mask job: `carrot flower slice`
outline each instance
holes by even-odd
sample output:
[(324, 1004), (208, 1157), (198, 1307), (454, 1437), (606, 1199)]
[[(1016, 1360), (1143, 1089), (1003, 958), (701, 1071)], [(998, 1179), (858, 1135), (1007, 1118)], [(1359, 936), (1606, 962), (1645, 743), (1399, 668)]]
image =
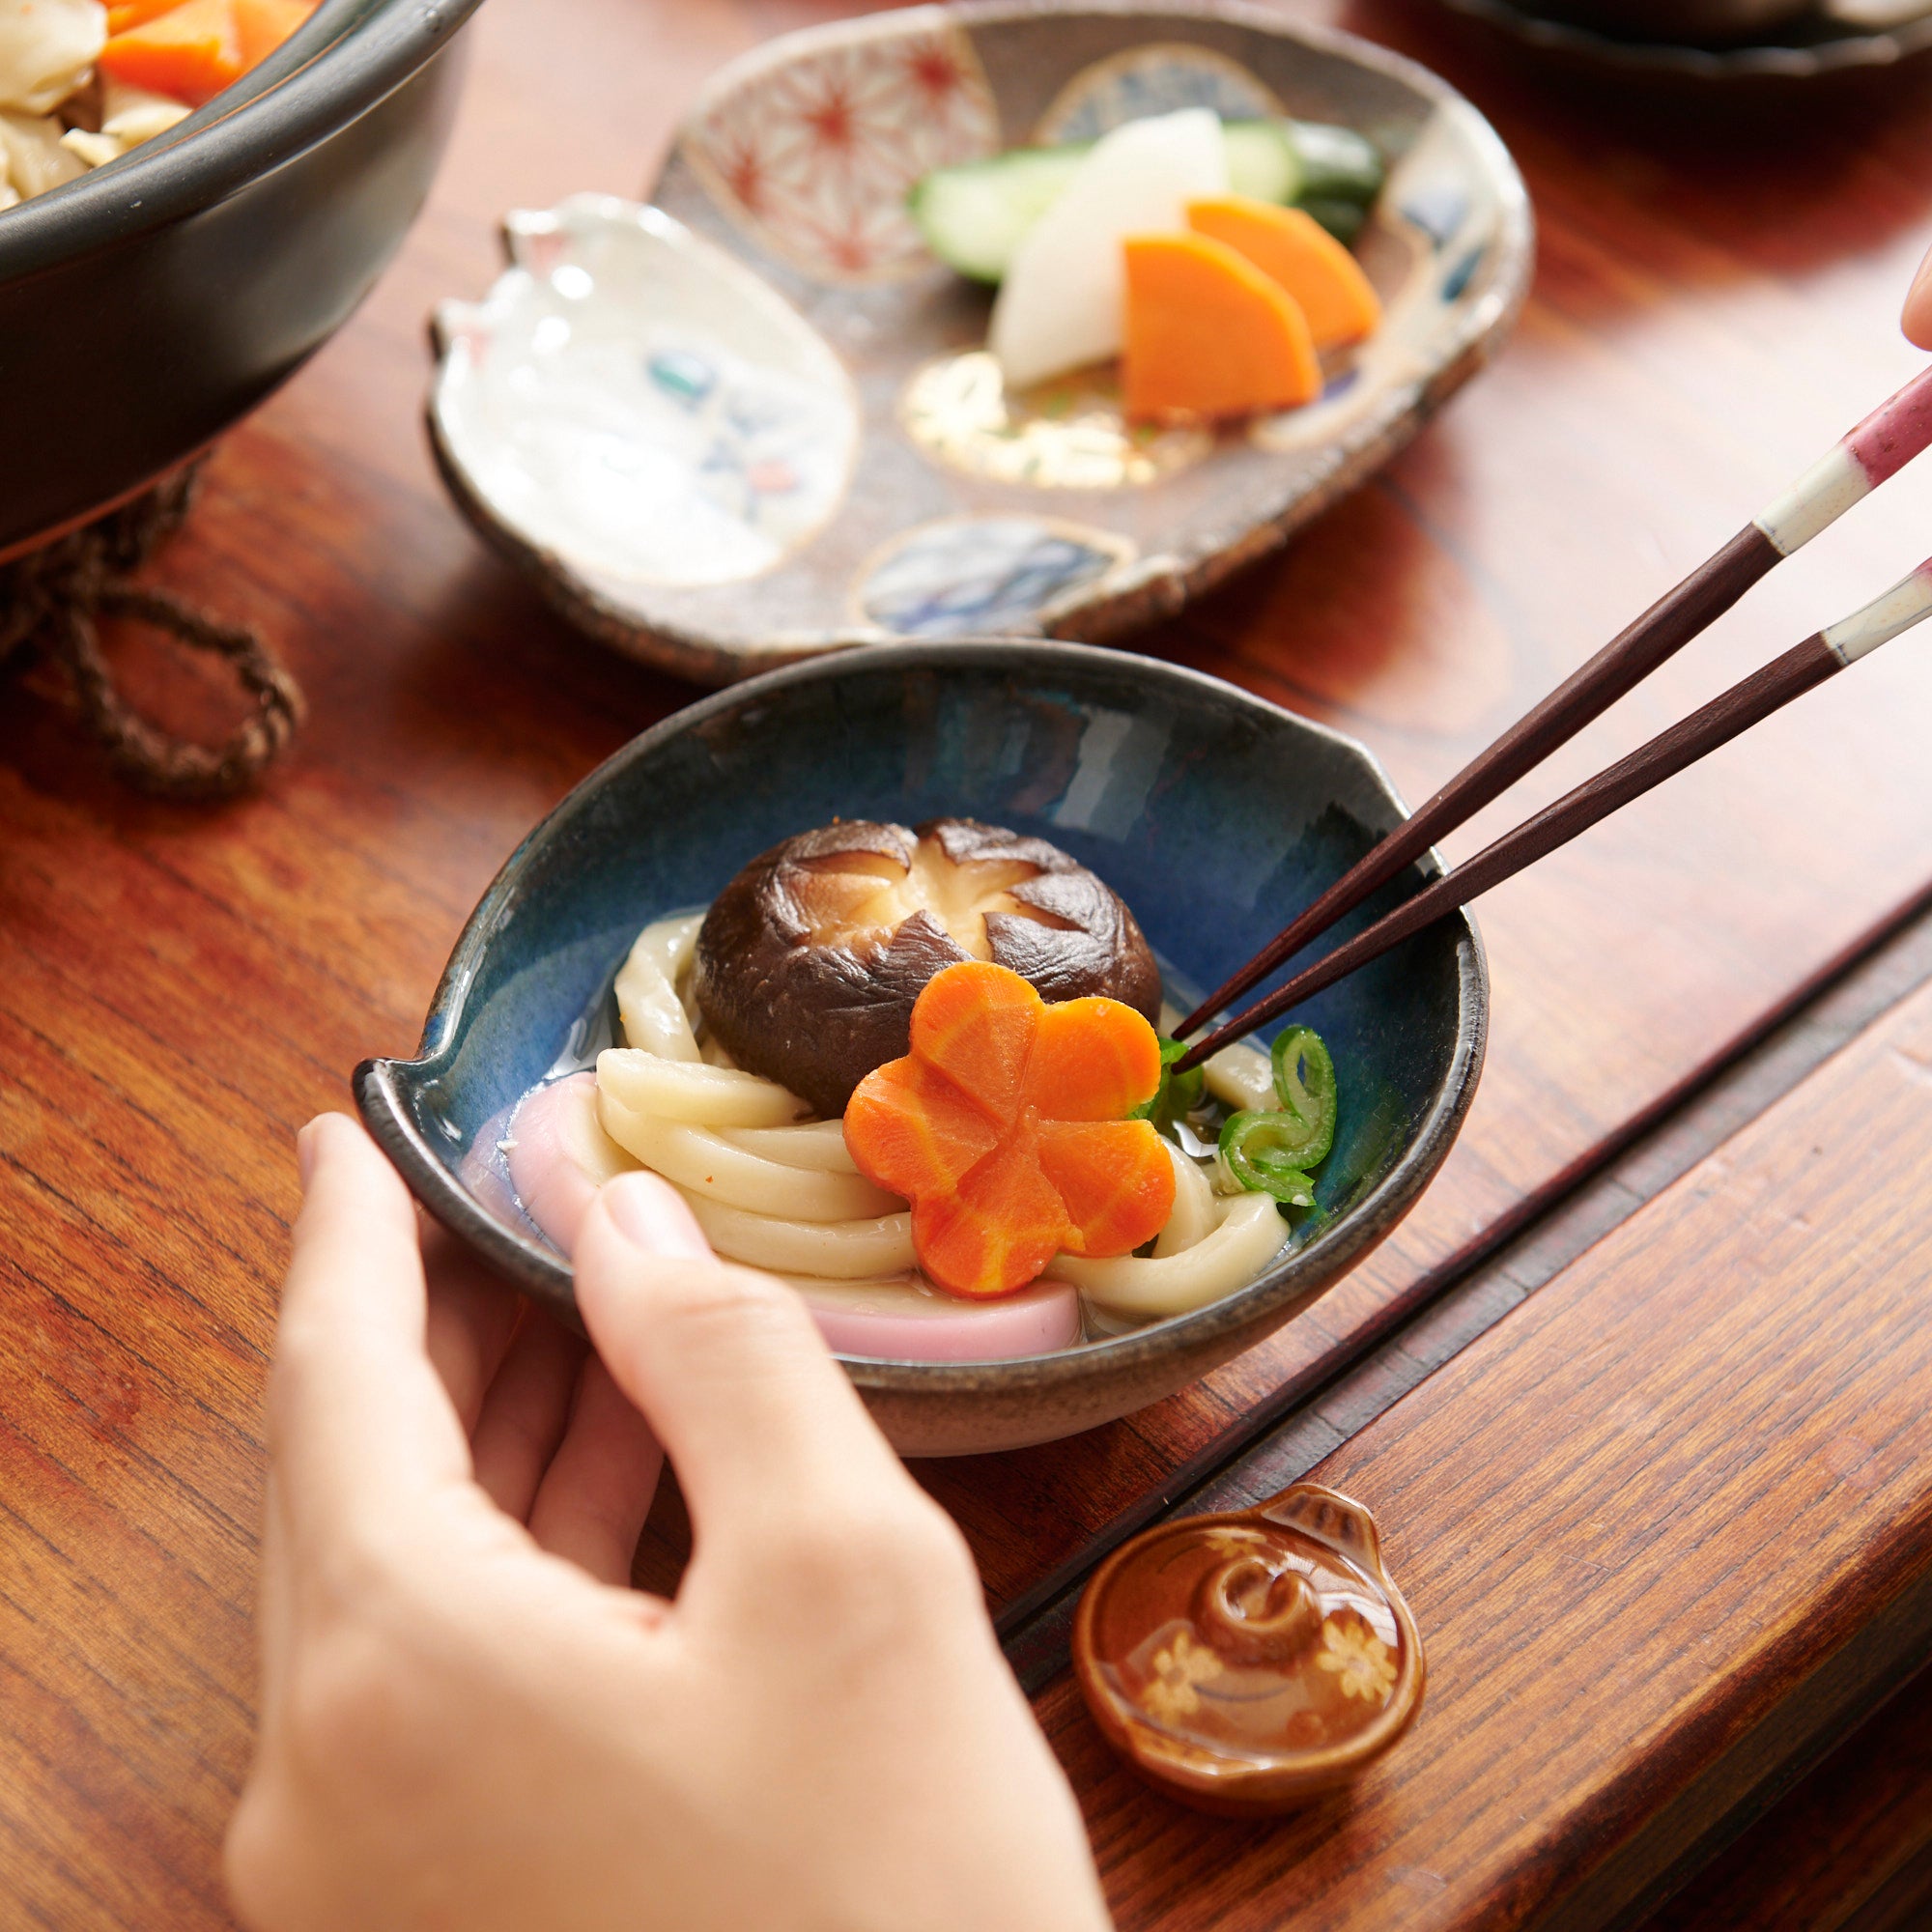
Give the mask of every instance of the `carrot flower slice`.
[(1120, 1002), (1091, 997), (1048, 1007), (1024, 978), (990, 962), (966, 961), (934, 975), (913, 1009), (909, 1055), (877, 1068), (860, 1084), (843, 1117), (846, 1144), (864, 1174), (912, 1201), (914, 1246), (923, 1269), (937, 1286), (963, 1298), (991, 1298), (1014, 1293), (1041, 1275), (1059, 1252), (1099, 1257), (1126, 1254), (1157, 1235), (1172, 1213), (1175, 1192), (1173, 1165), (1152, 1124), (1123, 1118), (1153, 1095), (1159, 1081), (1159, 1041), (1143, 1016)]

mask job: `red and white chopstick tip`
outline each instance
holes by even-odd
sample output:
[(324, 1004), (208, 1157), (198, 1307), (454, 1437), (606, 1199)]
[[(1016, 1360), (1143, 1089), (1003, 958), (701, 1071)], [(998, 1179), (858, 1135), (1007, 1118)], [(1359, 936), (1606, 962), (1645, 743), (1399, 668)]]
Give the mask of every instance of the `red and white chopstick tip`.
[(1875, 489), (1932, 444), (1932, 366), (1899, 390), (1854, 430), (1845, 440)]
[(1908, 577), (1862, 609), (1823, 632), (1823, 640), (1842, 665), (1852, 664), (1932, 614), (1932, 559), (1928, 559)]
[(1928, 368), (1889, 398), (1753, 521), (1782, 554), (1792, 554), (1932, 444), (1932, 368)]

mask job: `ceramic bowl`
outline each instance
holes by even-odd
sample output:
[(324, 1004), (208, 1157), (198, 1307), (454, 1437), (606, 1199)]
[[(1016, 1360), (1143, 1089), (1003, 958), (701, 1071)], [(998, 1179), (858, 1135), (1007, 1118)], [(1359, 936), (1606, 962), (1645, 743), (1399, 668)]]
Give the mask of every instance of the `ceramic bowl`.
[[(1598, 10), (1553, 4), (1529, 7), (1517, 0), (1445, 0), (1446, 5), (1477, 17), (1574, 68), (1606, 71), (1665, 85), (1727, 82), (1733, 87), (1773, 87), (1891, 67), (1932, 51), (1932, 0), (1817, 0), (1786, 9), (1779, 6), (1743, 44), (1733, 35), (1695, 31), (1667, 0), (1624, 11), (1612, 2)], [(1624, 15), (1614, 32), (1594, 23), (1613, 14)]]
[[(618, 647), (698, 681), (721, 683), (839, 645), (970, 635), (1111, 638), (1154, 619), (1272, 546), (1382, 464), (1491, 354), (1521, 302), (1534, 253), (1528, 201), (1514, 163), (1482, 116), (1426, 70), (1369, 43), (1238, 3), (1023, 6), (999, 2), (899, 10), (781, 37), (721, 71), (688, 114), (648, 208), (604, 196), (508, 217), (510, 269), (480, 304), (444, 304), (430, 423), (442, 470), (465, 512), (577, 624)], [(927, 170), (1028, 142), (1090, 138), (1123, 120), (1195, 103), (1234, 116), (1284, 113), (1358, 128), (1388, 156), (1391, 176), (1356, 251), (1387, 308), (1378, 335), (1336, 361), (1318, 403), (1219, 431), (1146, 431), (1125, 425), (1108, 380), (1071, 379), (1009, 399), (983, 346), (990, 297), (933, 259), (904, 210), (905, 191)]]
[(261, 400), (348, 318), (393, 253), (424, 199), (454, 113), (462, 68), (451, 41), (479, 0), (324, 0), (313, 16), (257, 70), (166, 133), (0, 217), (0, 559), (124, 500), (205, 446)]
[[(1098, 872), (1127, 900), (1170, 972), (1197, 989), (1216, 983), (1404, 813), (1376, 760), (1360, 745), (1216, 680), (1153, 661), (1082, 646), (984, 642), (872, 649), (777, 672), (693, 706), (639, 737), (588, 778), (520, 845), (467, 923), (434, 999), (417, 1059), (368, 1061), (355, 1074), (362, 1115), (426, 1207), (512, 1279), (562, 1311), (572, 1308), (569, 1268), (514, 1208), (494, 1154), (510, 1108), (551, 1070), (582, 1063), (604, 1022), (613, 975), (642, 924), (709, 900), (745, 862), (790, 834), (839, 815), (909, 822), (963, 814), (1049, 838)], [(1224, 1302), (1135, 1332), (1051, 1354), (985, 1364), (847, 1360), (848, 1369), (894, 1441), (907, 1454), (968, 1453), (1049, 1440), (1100, 1424), (1166, 1396), (1250, 1346), (1295, 1314), (1372, 1248), (1406, 1211), (1447, 1152), (1472, 1095), (1484, 1053), (1488, 982), (1474, 928), (1461, 916), (1431, 928), (1301, 1009), (1331, 1044), (1344, 1093), (1336, 1144), (1320, 1172), (1321, 1209), (1265, 1277)], [(1414, 873), (1354, 917), (1353, 926), (1415, 885)]]
[(1645, 41), (1736, 42), (1766, 33), (1809, 11), (1811, 0), (1527, 0), (1523, 10), (1532, 14)]

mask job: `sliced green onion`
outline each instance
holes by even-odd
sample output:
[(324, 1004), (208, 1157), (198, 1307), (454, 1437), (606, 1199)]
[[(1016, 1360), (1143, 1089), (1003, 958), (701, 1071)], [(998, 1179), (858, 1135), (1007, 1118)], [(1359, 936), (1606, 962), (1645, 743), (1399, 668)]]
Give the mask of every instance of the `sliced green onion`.
[(1286, 1029), (1275, 1039), (1272, 1050), (1273, 1082), (1284, 1119), (1287, 1137), (1281, 1144), (1298, 1156), (1297, 1164), (1306, 1170), (1325, 1158), (1333, 1143), (1337, 1113), (1337, 1086), (1333, 1060), (1319, 1035), (1305, 1026)]
[(1315, 1205), (1314, 1183), (1303, 1170), (1295, 1151), (1301, 1139), (1295, 1124), (1284, 1111), (1244, 1111), (1231, 1115), (1222, 1127), (1218, 1152), (1229, 1171), (1245, 1190), (1266, 1193), (1285, 1206), (1309, 1208)]
[(1159, 1084), (1153, 1096), (1135, 1111), (1131, 1118), (1149, 1120), (1158, 1126), (1168, 1125), (1200, 1104), (1204, 1086), (1204, 1074), (1199, 1066), (1178, 1076), (1172, 1073), (1172, 1065), (1189, 1050), (1184, 1042), (1161, 1036), (1159, 1041), (1161, 1073)]

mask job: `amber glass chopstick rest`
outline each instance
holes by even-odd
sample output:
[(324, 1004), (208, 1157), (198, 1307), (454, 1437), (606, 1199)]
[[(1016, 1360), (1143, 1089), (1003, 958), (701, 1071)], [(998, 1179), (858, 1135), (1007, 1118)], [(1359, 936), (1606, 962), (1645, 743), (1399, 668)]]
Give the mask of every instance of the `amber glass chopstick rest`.
[(1292, 1808), (1347, 1783), (1397, 1743), (1419, 1708), (1425, 1685), (1424, 1656), (1413, 1617), (1382, 1565), (1376, 1524), (1363, 1505), (1323, 1487), (1301, 1483), (1248, 1512), (1178, 1520), (1148, 1531), (1117, 1550), (1093, 1577), (1079, 1606), (1073, 1641), (1074, 1668), (1089, 1708), (1109, 1742), (1156, 1787), (1199, 1808), (1231, 1815), (1264, 1815)]

